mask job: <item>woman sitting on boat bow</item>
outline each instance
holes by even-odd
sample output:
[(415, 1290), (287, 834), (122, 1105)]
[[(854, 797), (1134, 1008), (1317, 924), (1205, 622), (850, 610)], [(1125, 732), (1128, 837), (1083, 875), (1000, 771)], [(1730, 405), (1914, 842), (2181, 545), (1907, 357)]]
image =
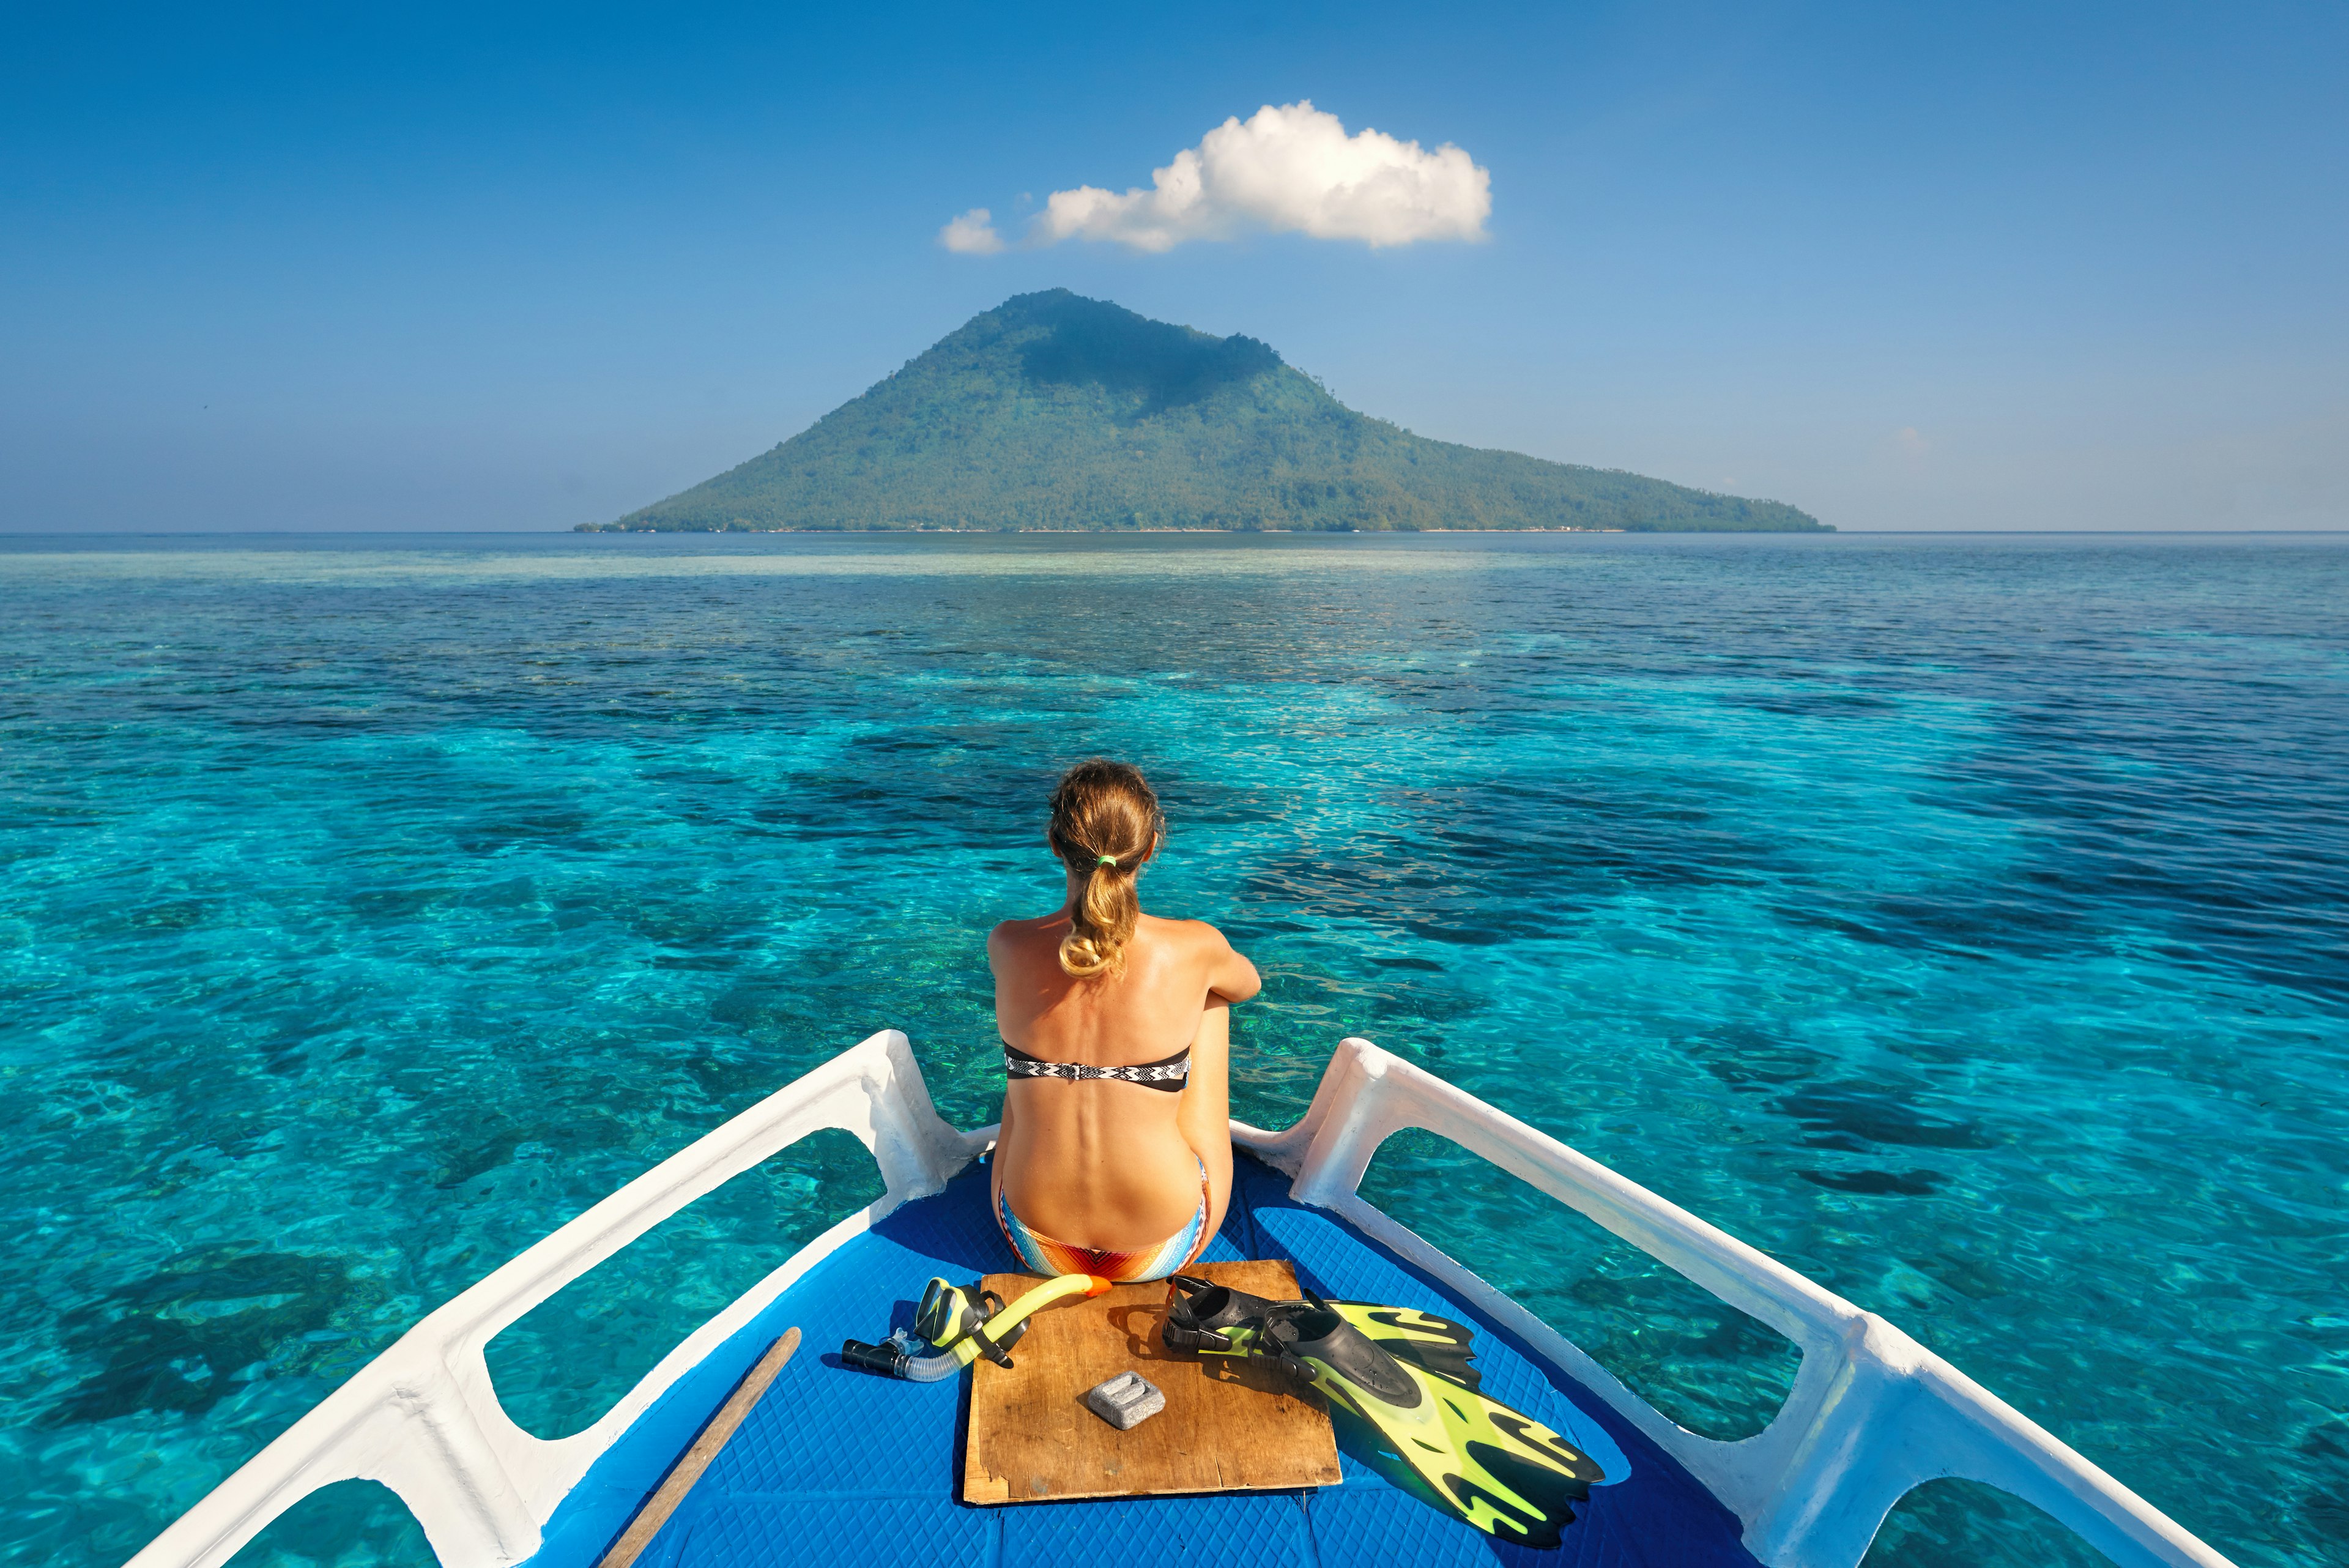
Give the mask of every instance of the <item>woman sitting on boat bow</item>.
[(1134, 768), (1096, 760), (1071, 769), (1053, 794), (1048, 840), (1066, 870), (1066, 904), (1056, 915), (999, 924), (988, 941), (1008, 1083), (991, 1175), (993, 1206), (1007, 1240), (1029, 1269), (1046, 1275), (1083, 1272), (1124, 1281), (1159, 1280), (1196, 1258), (1221, 1226), (1232, 1183), (1227, 1093), (1228, 1005), (1253, 998), (1261, 985), (1256, 971), (1211, 924), (1142, 914), (1135, 881), (1164, 839), (1164, 820), (1154, 793)]

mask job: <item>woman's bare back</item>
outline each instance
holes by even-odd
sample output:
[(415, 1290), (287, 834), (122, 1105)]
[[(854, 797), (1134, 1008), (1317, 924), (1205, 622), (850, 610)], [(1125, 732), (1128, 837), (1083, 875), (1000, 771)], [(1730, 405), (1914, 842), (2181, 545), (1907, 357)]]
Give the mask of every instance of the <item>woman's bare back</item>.
[(1226, 1004), (1253, 997), (1260, 985), (1254, 969), (1211, 924), (1140, 915), (1117, 973), (1079, 979), (1066, 972), (1059, 956), (1071, 922), (1066, 911), (1044, 919), (1006, 921), (988, 938), (999, 1025), (1005, 1044), (1041, 1061), (1104, 1067), (1134, 1066), (1191, 1052), (1188, 1078), (1180, 1094), (1121, 1081), (1021, 1078), (1008, 1083), (995, 1179), (1023, 1220), (1055, 1237), (1092, 1247), (1121, 1248), (1153, 1245), (1185, 1224), (1199, 1204), (1201, 1166), (1206, 1167), (1211, 1226), (1219, 1223), (1229, 1189)]

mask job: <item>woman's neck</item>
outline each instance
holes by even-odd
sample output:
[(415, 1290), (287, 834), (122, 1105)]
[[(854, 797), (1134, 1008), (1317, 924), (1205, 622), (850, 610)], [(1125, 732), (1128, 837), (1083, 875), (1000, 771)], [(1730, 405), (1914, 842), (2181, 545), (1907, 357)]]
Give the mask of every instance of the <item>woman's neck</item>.
[[(1075, 869), (1064, 867), (1065, 886), (1062, 917), (1072, 919), (1083, 888), (1085, 879)], [(1139, 909), (1137, 895), (1137, 913)]]

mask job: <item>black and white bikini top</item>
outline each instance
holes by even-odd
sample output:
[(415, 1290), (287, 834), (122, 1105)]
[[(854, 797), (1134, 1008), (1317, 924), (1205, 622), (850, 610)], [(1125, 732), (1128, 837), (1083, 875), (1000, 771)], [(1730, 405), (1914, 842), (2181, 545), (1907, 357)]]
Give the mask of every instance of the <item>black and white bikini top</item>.
[(1127, 1066), (1102, 1066), (1045, 1061), (1005, 1044), (1004, 1051), (1007, 1078), (1050, 1078), (1072, 1081), (1118, 1081), (1168, 1092), (1179, 1092), (1185, 1087), (1189, 1071), (1189, 1048), (1154, 1062)]

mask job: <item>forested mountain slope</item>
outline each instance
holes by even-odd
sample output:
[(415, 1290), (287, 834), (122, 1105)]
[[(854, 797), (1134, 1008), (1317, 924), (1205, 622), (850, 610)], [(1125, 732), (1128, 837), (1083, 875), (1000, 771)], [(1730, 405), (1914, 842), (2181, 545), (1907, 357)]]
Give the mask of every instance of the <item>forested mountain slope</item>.
[(1061, 290), (1019, 296), (970, 321), (889, 378), (779, 446), (721, 475), (605, 526), (625, 530), (1123, 529), (1155, 527), (1326, 530), (1586, 528), (1811, 531), (1823, 525), (1787, 504), (1722, 495), (1649, 478), (1423, 439), (1345, 407), (1265, 344), (1241, 335), (1220, 338)]

